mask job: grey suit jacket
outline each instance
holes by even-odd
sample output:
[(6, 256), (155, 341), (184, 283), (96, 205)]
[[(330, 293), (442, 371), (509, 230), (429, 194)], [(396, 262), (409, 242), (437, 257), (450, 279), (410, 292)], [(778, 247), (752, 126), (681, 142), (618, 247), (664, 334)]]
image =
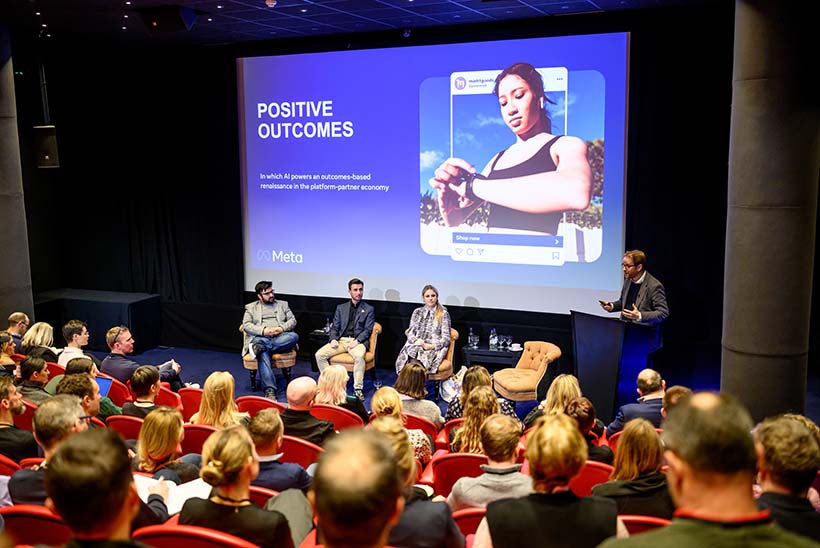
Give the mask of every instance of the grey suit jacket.
[[(242, 352), (243, 357), (247, 353), (250, 342), (254, 336), (263, 336), (262, 316), (263, 308), (262, 302), (258, 300), (246, 305), (243, 318), (244, 340)], [(286, 332), (294, 330), (297, 322), (286, 301), (278, 300), (273, 301), (275, 320), (275, 324), (267, 327), (280, 327)]]
[[(354, 326), (354, 337), (359, 343), (364, 344), (365, 348), (369, 350), (369, 341), (375, 322), (375, 312), (372, 306), (360, 300)], [(335, 311), (332, 325), (329, 337), (329, 340), (338, 340), (341, 336), (348, 324), (351, 310), (351, 300), (337, 306)]]
[[(666, 299), (664, 286), (657, 279), (647, 272), (646, 273), (644, 280), (640, 285), (636, 298), (635, 306), (641, 313), (641, 324), (657, 325), (664, 321), (669, 315), (669, 311)], [(613, 302), (613, 312), (622, 311), (625, 305), (631, 281), (625, 278), (623, 286), (620, 300)], [(621, 314), (621, 319), (625, 321), (631, 321), (626, 318)]]

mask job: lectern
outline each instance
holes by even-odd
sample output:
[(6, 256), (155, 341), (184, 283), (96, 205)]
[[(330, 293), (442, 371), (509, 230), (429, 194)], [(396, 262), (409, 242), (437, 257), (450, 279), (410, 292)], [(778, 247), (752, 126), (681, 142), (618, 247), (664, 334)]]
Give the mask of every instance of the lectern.
[(584, 395), (593, 402), (598, 417), (605, 423), (609, 423), (617, 410), (621, 405), (634, 402), (638, 397), (636, 390), (636, 381), (638, 373), (647, 366), (649, 353), (657, 348), (658, 331), (657, 327), (589, 314), (572, 310), (571, 321), (575, 370)]

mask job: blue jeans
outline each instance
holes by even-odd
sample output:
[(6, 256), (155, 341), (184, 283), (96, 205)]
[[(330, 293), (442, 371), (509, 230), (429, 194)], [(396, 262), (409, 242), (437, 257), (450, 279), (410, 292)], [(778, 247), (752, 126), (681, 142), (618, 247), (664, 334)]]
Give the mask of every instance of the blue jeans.
[(295, 332), (284, 332), (280, 334), (272, 337), (256, 336), (251, 340), (251, 345), (259, 345), (263, 347), (264, 351), (257, 355), (258, 369), (265, 391), (269, 388), (276, 390), (276, 382), (272, 371), (270, 353), (277, 353), (288, 352), (298, 343), (299, 337)]

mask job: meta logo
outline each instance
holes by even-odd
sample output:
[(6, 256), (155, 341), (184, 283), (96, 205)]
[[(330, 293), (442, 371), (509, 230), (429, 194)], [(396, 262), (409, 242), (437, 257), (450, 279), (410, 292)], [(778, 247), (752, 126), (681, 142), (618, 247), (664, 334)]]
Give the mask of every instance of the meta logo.
[(257, 261), (268, 262), (299, 263), (299, 264), (303, 263), (303, 255), (299, 253), (264, 249), (257, 250)]

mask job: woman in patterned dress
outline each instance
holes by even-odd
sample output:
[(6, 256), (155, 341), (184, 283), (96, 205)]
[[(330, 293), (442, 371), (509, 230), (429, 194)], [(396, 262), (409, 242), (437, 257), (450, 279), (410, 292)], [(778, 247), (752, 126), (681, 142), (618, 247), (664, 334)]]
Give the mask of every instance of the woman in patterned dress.
[(407, 334), (407, 341), (401, 350), (396, 361), (396, 370), (399, 374), (409, 358), (414, 358), (420, 361), (429, 373), (435, 373), (447, 353), (449, 347), (451, 323), (448, 311), (438, 302), (438, 290), (433, 285), (426, 285), (422, 291), (424, 306), (418, 308), (413, 312)]

